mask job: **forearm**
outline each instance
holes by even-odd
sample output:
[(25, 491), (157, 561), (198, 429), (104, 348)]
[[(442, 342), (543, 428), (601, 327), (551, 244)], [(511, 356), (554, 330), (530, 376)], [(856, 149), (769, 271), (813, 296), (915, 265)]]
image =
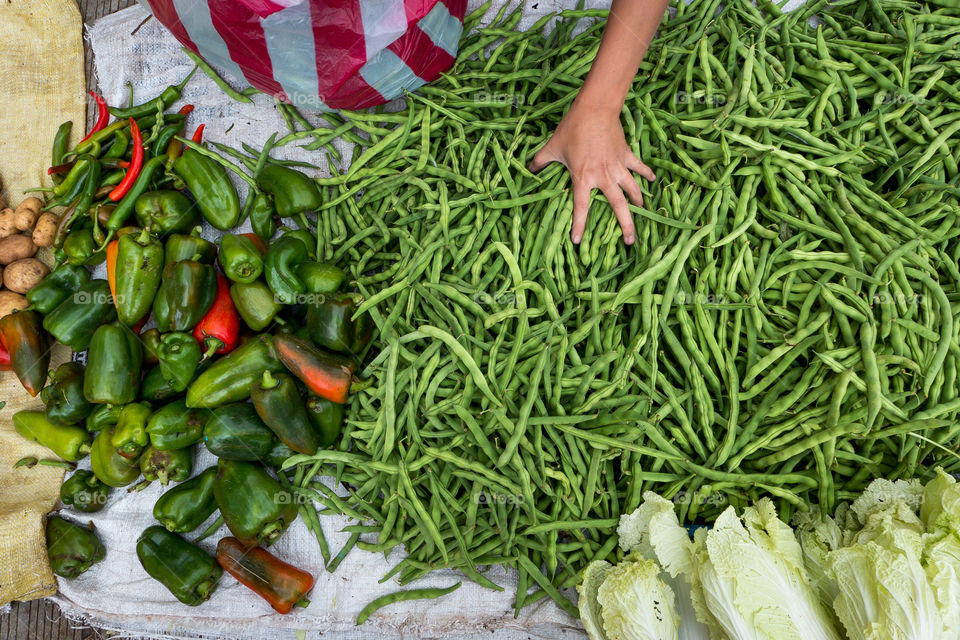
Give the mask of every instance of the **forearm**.
[(614, 0), (597, 56), (576, 100), (575, 105), (608, 114), (619, 114), (633, 80), (664, 14), (668, 0)]

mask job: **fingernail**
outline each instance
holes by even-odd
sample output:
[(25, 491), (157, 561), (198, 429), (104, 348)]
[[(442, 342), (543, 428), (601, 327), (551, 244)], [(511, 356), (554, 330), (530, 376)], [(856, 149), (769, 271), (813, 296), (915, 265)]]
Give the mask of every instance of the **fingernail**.
[(575, 244), (579, 244), (581, 240), (581, 236), (575, 233), (572, 237), (572, 242)]
[(627, 235), (629, 236), (625, 236), (624, 241), (625, 239), (625, 244), (630, 245), (634, 244), (635, 238), (633, 235)]

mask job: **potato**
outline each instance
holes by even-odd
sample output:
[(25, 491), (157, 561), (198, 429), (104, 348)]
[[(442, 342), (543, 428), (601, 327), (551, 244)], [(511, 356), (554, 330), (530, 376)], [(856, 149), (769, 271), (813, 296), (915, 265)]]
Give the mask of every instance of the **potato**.
[(37, 221), (32, 234), (33, 243), (38, 247), (47, 247), (52, 245), (58, 228), (60, 223), (60, 218), (55, 214), (51, 212), (44, 212)]
[(16, 233), (17, 231), (14, 223), (15, 217), (15, 213), (13, 209), (5, 208), (0, 211), (0, 239), (7, 237)]
[(42, 200), (33, 196), (22, 201), (15, 211), (15, 224), (16, 228), (22, 231), (32, 230), (41, 214), (41, 210), (44, 206)]
[(37, 248), (30, 237), (25, 235), (12, 235), (0, 240), (0, 265), (7, 265), (18, 260), (26, 258), (31, 258), (37, 253)]
[(11, 263), (4, 269), (3, 278), (7, 288), (13, 292), (24, 294), (46, 277), (50, 270), (43, 262), (33, 258), (25, 258)]
[(28, 304), (25, 297), (21, 294), (5, 290), (0, 290), (0, 317), (8, 315), (17, 310), (22, 310), (27, 308)]

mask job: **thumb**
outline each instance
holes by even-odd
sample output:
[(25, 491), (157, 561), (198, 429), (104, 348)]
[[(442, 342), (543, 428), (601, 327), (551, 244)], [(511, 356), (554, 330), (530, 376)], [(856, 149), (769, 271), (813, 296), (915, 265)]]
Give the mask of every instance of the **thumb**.
[(528, 168), (532, 172), (536, 173), (552, 162), (563, 162), (552, 149), (549, 140), (534, 156)]

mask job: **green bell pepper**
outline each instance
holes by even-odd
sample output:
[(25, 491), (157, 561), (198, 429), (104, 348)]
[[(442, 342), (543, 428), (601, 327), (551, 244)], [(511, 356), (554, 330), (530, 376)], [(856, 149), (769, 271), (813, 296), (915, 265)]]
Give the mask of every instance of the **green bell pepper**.
[(271, 337), (267, 335), (260, 335), (243, 344), (233, 351), (215, 362), (192, 382), (187, 392), (185, 404), (189, 407), (216, 407), (227, 403), (245, 401), (249, 396), (252, 385), (265, 371), (278, 372), (283, 370), (283, 366), (277, 358)]
[(60, 458), (70, 462), (76, 462), (88, 454), (91, 450), (91, 435), (83, 428), (78, 426), (58, 424), (49, 419), (43, 411), (19, 411), (13, 415), (13, 424), (15, 429), (20, 435), (49, 449)]
[(90, 346), (92, 337), (101, 325), (115, 321), (117, 316), (109, 286), (106, 280), (97, 279), (89, 281), (80, 287), (77, 291), (62, 302), (43, 319), (43, 326), (55, 339), (77, 351), (83, 351)]
[(106, 427), (94, 439), (90, 456), (91, 470), (100, 481), (111, 487), (117, 488), (129, 485), (136, 481), (140, 475), (140, 469), (137, 461), (127, 459), (120, 455), (112, 443), (114, 427)]
[[(184, 391), (178, 391), (174, 389), (159, 367), (157, 366), (147, 372), (143, 379), (141, 386), (141, 398), (152, 403), (160, 403), (170, 401), (183, 395)], [(201, 362), (197, 369), (198, 375), (204, 371), (212, 365), (214, 361), (213, 359), (206, 359)]]
[(94, 238), (92, 230), (88, 228), (82, 228), (70, 232), (64, 240), (61, 248), (68, 263), (74, 266), (94, 266), (103, 263), (107, 257), (105, 251), (99, 249), (99, 245)]
[(218, 458), (245, 461), (260, 461), (267, 457), (273, 448), (276, 441), (274, 434), (260, 418), (255, 408), (249, 403), (231, 403), (212, 410), (204, 428), (204, 441), (208, 450)]
[(193, 531), (211, 516), (217, 509), (213, 488), (217, 470), (215, 466), (211, 466), (194, 477), (167, 491), (158, 499), (153, 508), (153, 515), (167, 530), (176, 533), (185, 533)]
[(106, 549), (91, 527), (82, 527), (57, 516), (48, 516), (45, 530), (48, 548), (48, 554), (52, 570), (59, 576), (70, 579), (76, 578), (105, 557)]
[(304, 285), (307, 293), (318, 294), (331, 294), (336, 292), (346, 278), (346, 273), (338, 267), (332, 264), (314, 261), (307, 261), (297, 266), (297, 275)]
[(40, 396), (46, 407), (45, 411), (48, 418), (55, 422), (66, 424), (76, 424), (86, 419), (93, 409), (93, 405), (87, 401), (83, 394), (84, 366), (78, 363), (70, 361), (62, 364), (54, 371), (50, 378), (50, 383), (41, 392)]
[(271, 194), (277, 213), (282, 217), (290, 217), (298, 214), (317, 210), (323, 204), (322, 197), (315, 181), (304, 173), (290, 168), (275, 164), (265, 164), (257, 175), (257, 184), (262, 191)]
[(276, 214), (276, 210), (274, 206), (272, 197), (268, 194), (261, 192), (255, 195), (252, 201), (248, 201), (249, 217), (253, 231), (261, 238), (265, 241), (269, 241), (276, 232), (277, 228), (274, 218)]
[(133, 403), (125, 406), (120, 414), (111, 439), (111, 443), (120, 455), (128, 459), (138, 459), (141, 454), (150, 442), (146, 428), (151, 412), (150, 406), (145, 403)]
[(304, 229), (285, 230), (282, 236), (299, 239), (303, 243), (307, 250), (308, 257), (312, 260), (316, 260), (317, 258), (316, 254), (317, 238), (310, 232)]
[(135, 216), (139, 226), (143, 228), (149, 228), (152, 233), (161, 237), (174, 233), (187, 233), (200, 223), (201, 216), (198, 208), (187, 196), (178, 191), (172, 190), (160, 190), (143, 193), (135, 202)]
[(152, 328), (141, 333), (140, 337), (143, 347), (143, 367), (151, 367), (156, 365), (160, 362), (157, 356), (157, 351), (162, 337), (158, 329)]
[(164, 245), (144, 228), (139, 234), (131, 233), (120, 237), (117, 248), (115, 286), (117, 314), (119, 321), (128, 326), (134, 326), (150, 312), (152, 303), (161, 283), (161, 277), (164, 264)]
[(283, 373), (272, 374), (266, 370), (260, 379), (255, 382), (251, 389), (251, 399), (258, 415), (277, 437), (296, 452), (312, 455), (319, 449), (320, 436), (311, 423), (302, 398), (294, 380), (290, 375)]
[(241, 211), (238, 194), (227, 172), (221, 164), (189, 147), (174, 163), (174, 170), (182, 179), (194, 197), (202, 215), (211, 225), (220, 230), (229, 230), (238, 223)]
[(220, 241), (221, 245), (219, 260), (225, 276), (234, 282), (251, 283), (259, 277), (263, 270), (263, 262), (260, 252), (250, 238), (233, 234), (224, 234)]
[(149, 575), (161, 583), (181, 602), (190, 606), (197, 606), (209, 599), (215, 590), (223, 571), (214, 558), (199, 547), (157, 524), (146, 529), (137, 540), (137, 554), (142, 566)]
[(207, 313), (213, 304), (217, 289), (216, 272), (212, 266), (191, 260), (184, 260), (170, 264), (164, 269), (163, 280), (153, 302), (153, 314), (158, 328), (161, 332), (178, 331), (191, 331)]
[(200, 345), (190, 333), (182, 332), (175, 332), (164, 335), (157, 350), (157, 355), (161, 372), (164, 377), (170, 384), (171, 388), (178, 392), (184, 391), (194, 378), (203, 355)]
[(217, 246), (213, 243), (200, 236), (202, 228), (198, 226), (193, 228), (189, 234), (173, 234), (168, 237), (165, 244), (165, 257), (166, 265), (185, 260), (191, 260), (212, 265), (217, 259)]
[(342, 429), (346, 411), (345, 405), (332, 402), (326, 399), (311, 393), (308, 397), (306, 403), (307, 416), (319, 435), (319, 447), (329, 447), (338, 440)]
[(152, 447), (159, 450), (172, 450), (184, 448), (200, 442), (204, 437), (204, 427), (211, 413), (204, 409), (195, 409), (187, 408), (183, 400), (177, 400), (159, 409), (152, 414), (146, 427)]
[(145, 479), (149, 481), (159, 480), (161, 485), (167, 485), (170, 481), (181, 482), (191, 476), (193, 464), (193, 446), (172, 450), (161, 450), (150, 446), (144, 452), (140, 459), (140, 469)]
[(296, 518), (298, 509), (292, 497), (263, 467), (255, 463), (220, 459), (218, 463), (217, 475), (214, 484), (214, 494), (222, 516), (231, 533), (246, 546), (271, 545)]
[(238, 313), (248, 327), (254, 331), (261, 331), (272, 323), (282, 308), (281, 304), (277, 301), (277, 297), (266, 284), (259, 280), (251, 283), (235, 283), (231, 285), (230, 290), (231, 298)]
[(323, 296), (307, 305), (307, 312), (304, 325), (312, 342), (319, 346), (335, 351), (356, 355), (361, 352), (371, 339), (373, 326), (369, 314), (364, 314), (353, 321), (353, 316), (357, 307), (357, 300), (355, 294), (340, 294), (336, 295)]
[(98, 432), (110, 427), (115, 426), (125, 405), (101, 404), (96, 406), (86, 420), (85, 424), (87, 432)]
[(110, 488), (96, 477), (92, 471), (82, 469), (77, 471), (60, 486), (60, 499), (66, 505), (72, 506), (80, 512), (95, 512), (100, 510), (104, 507), (109, 496)]
[(124, 325), (118, 324), (110, 324), (99, 327), (93, 335), (88, 352), (87, 368), (84, 379), (84, 394), (89, 402), (107, 404), (129, 404), (137, 398), (139, 387), (142, 359), (142, 347), (137, 335)]
[(307, 259), (308, 253), (306, 246), (300, 239), (291, 236), (289, 232), (275, 241), (269, 249), (264, 260), (264, 273), (267, 283), (279, 301), (285, 304), (295, 304), (306, 291), (306, 287), (297, 273), (297, 267)]
[(32, 309), (46, 316), (64, 301), (76, 293), (89, 279), (89, 271), (81, 266), (67, 264), (59, 267), (49, 274), (39, 283), (30, 289), (26, 294), (26, 298)]
[(296, 454), (296, 453), (281, 441), (277, 440), (269, 453), (263, 459), (264, 464), (272, 468), (279, 470), (282, 466), (286, 459)]

